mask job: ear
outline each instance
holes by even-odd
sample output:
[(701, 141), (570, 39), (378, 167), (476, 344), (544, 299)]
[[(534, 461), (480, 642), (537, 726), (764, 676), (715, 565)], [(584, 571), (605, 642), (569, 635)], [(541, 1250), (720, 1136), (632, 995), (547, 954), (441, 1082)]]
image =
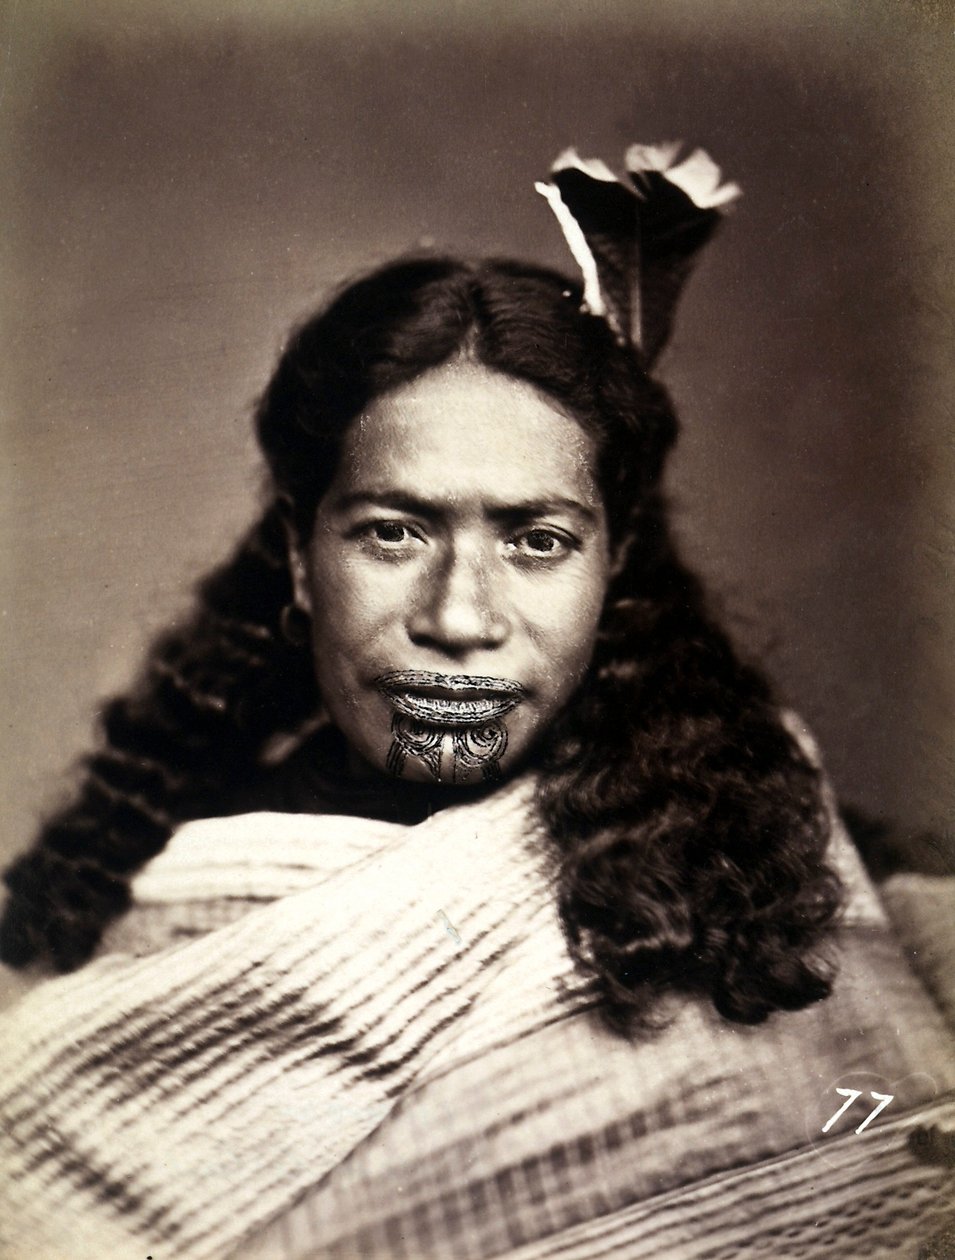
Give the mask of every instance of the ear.
[(283, 521), (285, 531), (289, 570), (292, 584), (294, 604), (311, 617), (312, 607), (308, 578), (308, 567), (305, 552), (297, 533), (287, 516)]

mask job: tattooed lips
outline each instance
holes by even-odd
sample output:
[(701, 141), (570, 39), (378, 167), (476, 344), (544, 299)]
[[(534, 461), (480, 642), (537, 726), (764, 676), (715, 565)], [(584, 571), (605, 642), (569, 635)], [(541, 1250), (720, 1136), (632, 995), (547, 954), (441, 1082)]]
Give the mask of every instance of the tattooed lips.
[(499, 717), (516, 707), (528, 695), (524, 687), (510, 680), (470, 675), (447, 675), (425, 671), (405, 670), (386, 673), (376, 680), (377, 687), (388, 699), (396, 711), (422, 723), (441, 726), (476, 725)]

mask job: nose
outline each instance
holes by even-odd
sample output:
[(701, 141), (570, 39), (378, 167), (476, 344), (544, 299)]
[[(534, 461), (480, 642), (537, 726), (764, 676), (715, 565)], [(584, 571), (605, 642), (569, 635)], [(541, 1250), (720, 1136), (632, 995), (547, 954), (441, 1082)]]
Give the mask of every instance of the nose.
[(472, 651), (492, 649), (503, 645), (510, 632), (510, 622), (502, 606), (500, 590), (495, 591), (490, 572), (491, 564), (481, 548), (455, 545), (436, 561), (433, 567), (421, 575), (421, 584), (416, 591), (408, 622), (409, 637), (416, 645), (436, 647), (448, 655), (463, 656)]

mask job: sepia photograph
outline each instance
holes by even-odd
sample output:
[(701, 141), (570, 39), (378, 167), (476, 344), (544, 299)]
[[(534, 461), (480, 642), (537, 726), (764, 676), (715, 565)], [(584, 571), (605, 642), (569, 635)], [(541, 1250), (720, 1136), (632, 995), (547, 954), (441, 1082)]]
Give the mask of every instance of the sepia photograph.
[(0, 820), (0, 1260), (955, 1260), (955, 7), (947, 0), (394, 0), (0, 0), (0, 338), (0, 629), (3, 705)]

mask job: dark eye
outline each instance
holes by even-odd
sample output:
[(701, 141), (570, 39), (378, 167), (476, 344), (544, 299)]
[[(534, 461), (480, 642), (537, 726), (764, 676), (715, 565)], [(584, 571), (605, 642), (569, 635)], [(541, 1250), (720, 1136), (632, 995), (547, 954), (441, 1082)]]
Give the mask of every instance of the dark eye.
[(553, 559), (562, 558), (575, 548), (575, 541), (569, 536), (550, 528), (537, 527), (525, 531), (513, 537), (509, 542), (508, 546), (517, 556), (529, 559)]
[(393, 545), (402, 544), (410, 540), (412, 536), (407, 527), (400, 522), (392, 521), (380, 521), (370, 524), (369, 530), (373, 537), (380, 543)]
[(528, 550), (545, 554), (552, 554), (561, 549), (562, 545), (561, 539), (549, 531), (541, 529), (536, 529), (527, 532), (523, 539), (525, 546)]
[(362, 547), (374, 554), (386, 555), (392, 558), (401, 558), (410, 553), (424, 542), (420, 531), (412, 525), (400, 520), (386, 518), (367, 521), (359, 524), (354, 528), (352, 535)]

